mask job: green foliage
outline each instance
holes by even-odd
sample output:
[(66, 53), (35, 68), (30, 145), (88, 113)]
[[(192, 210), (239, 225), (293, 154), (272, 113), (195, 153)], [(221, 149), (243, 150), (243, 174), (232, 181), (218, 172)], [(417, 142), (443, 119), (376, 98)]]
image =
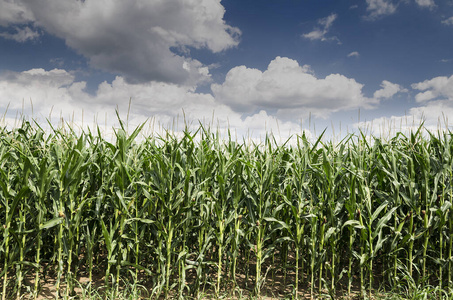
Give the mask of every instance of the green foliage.
[[(351, 135), (337, 144), (322, 141), (322, 136), (312, 143), (305, 135), (293, 137), (297, 143), (280, 145), (269, 135), (261, 145), (225, 139), (201, 126), (196, 132), (184, 131), (181, 137), (168, 133), (164, 136), (136, 140), (143, 125), (128, 136), (122, 123), (112, 143), (88, 131), (77, 135), (73, 130), (55, 129), (49, 134), (25, 121), (21, 127), (13, 130), (0, 129), (0, 264), (2, 299), (18, 297), (27, 292), (38, 297), (44, 275), (56, 277), (56, 297), (71, 298), (76, 292), (79, 276), (88, 277), (89, 283), (82, 289), (86, 297), (122, 298), (161, 297), (170, 298), (203, 297), (206, 293), (220, 297), (225, 294), (241, 297), (245, 289), (258, 298), (279, 273), (283, 275), (282, 288), (291, 290), (286, 296), (298, 298), (303, 288), (314, 297), (325, 295), (334, 298), (343, 293), (369, 298), (389, 291), (403, 294), (412, 299), (437, 297), (442, 298), (452, 289), (453, 203), (453, 141), (451, 132), (424, 135), (422, 126), (408, 136), (400, 134), (389, 140)], [(93, 273), (106, 279), (102, 290), (93, 288)], [(31, 287), (24, 283), (25, 273), (35, 280)]]

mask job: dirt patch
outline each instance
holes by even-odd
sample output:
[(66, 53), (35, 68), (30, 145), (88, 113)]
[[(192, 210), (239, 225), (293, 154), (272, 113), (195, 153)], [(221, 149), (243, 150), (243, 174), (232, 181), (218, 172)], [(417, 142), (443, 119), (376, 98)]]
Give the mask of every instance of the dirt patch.
[[(78, 271), (79, 276), (75, 280), (73, 292), (67, 292), (66, 277), (61, 277), (60, 296), (65, 299), (68, 294), (70, 299), (127, 299), (135, 291), (140, 299), (164, 299), (163, 292), (163, 286), (160, 290), (155, 286), (159, 278), (148, 275), (143, 271), (138, 271), (138, 279), (134, 287), (134, 279), (135, 269), (131, 267), (121, 271), (124, 278), (120, 281), (117, 289), (107, 289), (105, 283), (104, 270), (101, 265), (92, 273), (92, 281), (90, 282), (87, 270), (81, 267)], [(205, 275), (208, 279), (204, 285), (197, 287), (197, 278), (196, 267), (188, 268), (185, 273), (186, 287), (181, 294), (186, 299), (215, 299), (219, 297), (225, 299), (257, 299), (255, 289), (256, 273), (255, 275), (256, 266), (254, 262), (248, 262), (239, 260), (235, 280), (230, 276), (230, 272), (224, 269), (221, 285), (221, 291), (217, 294), (215, 288), (215, 284), (217, 276), (217, 270), (214, 265), (206, 268)], [(291, 299), (295, 296), (294, 292), (295, 278), (295, 262), (293, 253), (289, 253), (288, 261), (284, 264), (276, 255), (273, 264), (271, 259), (266, 263), (262, 265), (262, 275), (265, 279), (260, 291), (260, 299), (272, 300), (277, 299)], [(351, 295), (347, 296), (347, 279), (345, 275), (342, 280), (337, 282), (337, 287), (334, 295), (329, 295), (327, 290), (323, 289), (323, 295), (319, 295), (318, 279), (313, 287), (313, 298), (358, 299), (360, 289), (357, 278), (355, 278)], [(56, 287), (57, 275), (55, 268), (43, 268), (39, 284), (39, 293), (37, 299), (56, 299), (57, 293)], [(300, 273), (297, 295), (301, 299), (311, 299), (311, 288), (309, 275)], [(34, 299), (33, 293), (35, 276), (32, 272), (28, 272), (24, 279), (21, 294), (21, 299)], [(181, 279), (174, 275), (171, 279), (173, 287), (169, 292), (169, 299), (176, 299), (180, 293), (179, 284)], [(15, 293), (10, 286), (8, 290), (9, 299), (15, 299)], [(172, 266), (176, 272), (179, 266)], [(196, 295), (194, 291), (200, 291)]]

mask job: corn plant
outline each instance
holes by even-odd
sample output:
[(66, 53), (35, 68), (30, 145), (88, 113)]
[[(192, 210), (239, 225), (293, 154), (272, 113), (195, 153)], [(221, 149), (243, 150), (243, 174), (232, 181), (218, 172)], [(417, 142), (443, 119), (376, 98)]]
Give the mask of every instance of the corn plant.
[(310, 196), (309, 187), (311, 178), (308, 167), (309, 161), (308, 156), (311, 150), (306, 137), (302, 136), (298, 141), (299, 145), (296, 151), (287, 153), (285, 177), (283, 183), (281, 198), (287, 206), (290, 217), (292, 221), (290, 224), (286, 222), (276, 220), (287, 232), (287, 238), (294, 244), (295, 252), (295, 279), (294, 288), (296, 299), (299, 286), (299, 271), (304, 269), (301, 266), (301, 255), (305, 247), (304, 242), (305, 229), (310, 218), (314, 216), (308, 213), (309, 209), (309, 200)]
[[(75, 296), (77, 284), (84, 295), (109, 299), (151, 297), (178, 298), (212, 296), (217, 298), (243, 296), (251, 277), (255, 297), (261, 297), (269, 275), (283, 274), (282, 288), (290, 288), (294, 298), (298, 298), (302, 287), (309, 289), (310, 297), (336, 296), (343, 286), (350, 297), (359, 292), (362, 298), (375, 298), (377, 283), (383, 290), (408, 295), (428, 290), (436, 284), (435, 297), (444, 297), (452, 287), (453, 257), (453, 141), (451, 132), (425, 133), (422, 126), (407, 135), (400, 133), (389, 139), (366, 136), (363, 132), (349, 135), (338, 143), (323, 140), (323, 135), (313, 140), (304, 135), (294, 137), (296, 142), (278, 143), (270, 133), (262, 143), (233, 140), (229, 131), (226, 137), (201, 125), (192, 132), (187, 126), (179, 135), (168, 131), (161, 135), (138, 138), (143, 128), (143, 123), (129, 134), (122, 120), (112, 140), (105, 139), (100, 131), (76, 131), (67, 125), (45, 131), (39, 124), (24, 121), (19, 129), (0, 128), (0, 280), (2, 300), (25, 297), (26, 289), (34, 299), (39, 298), (43, 278), (55, 278), (55, 298)], [(93, 289), (97, 277), (104, 278), (103, 289)], [(86, 286), (76, 282), (80, 276), (89, 278)]]
[(262, 273), (261, 267), (265, 260), (269, 257), (272, 250), (272, 246), (266, 250), (266, 243), (269, 239), (268, 232), (268, 222), (272, 221), (272, 211), (276, 196), (275, 189), (275, 172), (277, 157), (277, 150), (272, 148), (271, 138), (266, 138), (265, 150), (261, 153), (259, 146), (255, 144), (249, 159), (251, 160), (245, 162), (246, 185), (248, 196), (246, 200), (247, 210), (247, 218), (251, 228), (254, 239), (254, 243), (251, 250), (255, 253), (256, 261), (255, 289), (255, 293), (259, 298), (261, 287), (265, 279)]

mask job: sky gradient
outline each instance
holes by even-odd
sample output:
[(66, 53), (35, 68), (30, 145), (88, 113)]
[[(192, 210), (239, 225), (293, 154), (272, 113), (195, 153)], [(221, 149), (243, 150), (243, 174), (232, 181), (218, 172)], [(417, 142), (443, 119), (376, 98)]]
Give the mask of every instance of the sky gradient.
[(199, 121), (222, 129), (229, 128), (239, 137), (248, 136), (258, 138), (271, 131), (283, 139), (292, 134), (304, 132), (315, 136), (327, 128), (330, 136), (353, 131), (360, 127), (379, 135), (393, 127), (402, 130), (423, 120), (427, 129), (436, 130), (440, 123), (444, 128), (450, 115), (453, 123), (453, 0), (339, 0), (323, 1), (281, 0), (133, 0), (0, 0), (0, 110), (3, 125), (13, 126), (19, 116), (57, 123), (62, 119), (82, 127), (98, 124), (107, 130), (116, 124), (116, 109), (134, 127), (148, 120), (148, 130), (168, 129), (186, 122), (196, 127)]

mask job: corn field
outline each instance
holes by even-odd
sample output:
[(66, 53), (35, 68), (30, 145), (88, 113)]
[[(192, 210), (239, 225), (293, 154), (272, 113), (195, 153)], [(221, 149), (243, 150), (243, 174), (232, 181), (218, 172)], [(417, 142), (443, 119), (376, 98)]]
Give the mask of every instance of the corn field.
[[(350, 134), (339, 143), (323, 141), (322, 136), (313, 141), (303, 135), (294, 137), (294, 144), (278, 144), (271, 134), (260, 144), (220, 137), (218, 133), (201, 126), (194, 132), (187, 130), (179, 137), (170, 133), (161, 136), (137, 139), (143, 125), (128, 136), (122, 122), (112, 143), (104, 139), (99, 131), (76, 134), (72, 129), (55, 129), (50, 133), (25, 120), (19, 129), (0, 129), (0, 272), (2, 300), (39, 296), (43, 282), (49, 278), (55, 278), (55, 298), (70, 299), (80, 285), (79, 277), (89, 278), (82, 290), (113, 299), (118, 298), (126, 286), (131, 299), (190, 298), (237, 296), (244, 290), (258, 299), (273, 284), (286, 291), (290, 298), (351, 296), (370, 299), (380, 291), (409, 291), (415, 287), (437, 287), (432, 295), (438, 298), (448, 297), (447, 291), (452, 289), (453, 211), (451, 207), (453, 194), (453, 136), (451, 132), (428, 133), (422, 126), (408, 135), (400, 133), (389, 139)], [(91, 285), (95, 278), (102, 278), (102, 289)]]

